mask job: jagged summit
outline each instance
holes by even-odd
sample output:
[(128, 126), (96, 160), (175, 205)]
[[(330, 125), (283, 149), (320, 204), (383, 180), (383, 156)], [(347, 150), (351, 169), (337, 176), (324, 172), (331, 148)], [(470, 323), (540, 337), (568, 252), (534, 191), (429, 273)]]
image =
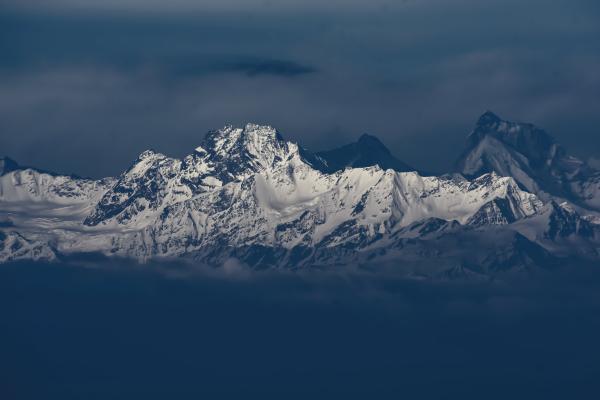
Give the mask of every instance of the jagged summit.
[(477, 126), (487, 126), (495, 124), (501, 122), (501, 118), (496, 114), (489, 110), (480, 116), (480, 117), (477, 122)]
[(474, 176), (493, 171), (506, 175), (506, 168), (510, 163), (507, 158), (515, 158), (517, 163), (525, 163), (527, 168), (537, 169), (550, 167), (562, 161), (567, 155), (565, 150), (548, 134), (543, 130), (529, 123), (519, 123), (503, 120), (495, 114), (489, 111), (480, 116), (474, 129), (469, 136), (467, 142), (467, 147), (457, 162), (458, 170), (468, 176)]
[(226, 158), (248, 156), (258, 158), (268, 157), (286, 150), (290, 146), (298, 147), (295, 143), (287, 142), (277, 130), (271, 126), (249, 123), (242, 127), (236, 127), (229, 125), (217, 130), (209, 131), (200, 145), (195, 151), (196, 153), (205, 154), (209, 153), (220, 158)]
[(313, 166), (315, 159), (296, 143), (285, 140), (278, 130), (270, 126), (249, 123), (242, 127), (235, 127), (229, 124), (222, 129), (211, 131), (207, 134), (202, 143), (195, 151), (196, 163), (201, 161), (216, 171), (220, 172), (223, 179), (228, 180), (226, 176), (239, 177), (261, 170), (272, 168), (283, 162), (304, 162)]
[(542, 164), (548, 162), (548, 160), (556, 156), (561, 156), (566, 153), (562, 147), (558, 145), (554, 138), (543, 130), (529, 123), (520, 123), (508, 121), (502, 119), (492, 112), (488, 111), (480, 117), (475, 128), (469, 137), (470, 145), (475, 146), (481, 141), (488, 136), (492, 137), (516, 149), (527, 157), (535, 164)]
[(144, 151), (139, 155), (137, 160), (143, 160), (155, 157), (167, 157), (161, 153), (158, 152), (153, 149), (148, 149)]
[(559, 196), (598, 209), (597, 201), (592, 204), (588, 200), (595, 197), (600, 179), (594, 169), (581, 160), (571, 155), (548, 133), (532, 124), (507, 121), (502, 119), (492, 112), (486, 112), (479, 119), (474, 129), (467, 139), (466, 149), (456, 162), (456, 170), (469, 178), (493, 171), (503, 176), (513, 176), (522, 188), (544, 197), (548, 195)]
[(367, 133), (364, 133), (359, 137), (358, 142), (360, 144), (370, 145), (374, 147), (378, 147), (387, 149), (383, 143), (375, 136)]
[(205, 149), (210, 149), (217, 152), (228, 151), (233, 149), (236, 145), (243, 144), (253, 144), (257, 147), (261, 147), (261, 145), (279, 143), (284, 141), (280, 133), (274, 128), (268, 125), (261, 125), (252, 123), (248, 123), (242, 128), (231, 125), (227, 125), (220, 129), (209, 131), (202, 142), (201, 148)]
[(349, 167), (357, 168), (378, 165), (383, 169), (392, 169), (401, 172), (410, 171), (414, 171), (415, 169), (393, 156), (389, 150), (377, 137), (364, 133), (356, 142), (328, 151), (318, 152), (316, 155), (326, 161), (327, 167), (324, 172), (334, 172)]

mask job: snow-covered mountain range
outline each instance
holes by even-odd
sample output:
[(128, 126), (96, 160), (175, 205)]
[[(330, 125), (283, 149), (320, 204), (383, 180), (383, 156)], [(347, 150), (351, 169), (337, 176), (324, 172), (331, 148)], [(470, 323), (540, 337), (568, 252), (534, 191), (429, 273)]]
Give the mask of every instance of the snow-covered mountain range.
[(208, 133), (198, 148), (181, 160), (145, 150), (121, 176), (96, 180), (60, 175), (21, 166), (7, 158), (0, 160), (0, 263), (20, 259), (53, 260), (94, 253), (140, 260), (169, 259), (188, 260), (218, 266), (232, 259), (254, 268), (328, 268), (349, 264), (367, 267), (394, 267), (412, 276), (487, 276), (500, 272), (549, 267), (565, 259), (600, 260), (600, 171), (571, 156), (547, 134), (531, 125), (507, 122), (488, 112), (480, 118), (453, 173), (440, 176), (423, 176), (393, 156), (377, 138), (365, 135), (356, 143), (334, 150), (313, 154), (297, 144), (285, 140), (273, 127), (250, 124), (243, 127), (228, 126)]

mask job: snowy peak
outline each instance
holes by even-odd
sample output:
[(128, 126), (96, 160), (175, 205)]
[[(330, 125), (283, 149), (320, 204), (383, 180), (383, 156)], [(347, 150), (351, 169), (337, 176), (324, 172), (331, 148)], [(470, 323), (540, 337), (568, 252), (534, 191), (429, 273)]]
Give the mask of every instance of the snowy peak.
[(583, 206), (598, 209), (597, 201), (592, 199), (600, 188), (600, 183), (597, 172), (584, 162), (572, 156), (545, 131), (531, 124), (510, 122), (502, 119), (493, 113), (488, 111), (480, 117), (475, 128), (468, 137), (466, 149), (456, 162), (456, 170), (469, 178), (493, 171), (500, 175), (513, 177), (521, 187), (546, 199), (555, 196), (573, 201)]
[(148, 149), (141, 153), (138, 157), (137, 162), (143, 161), (155, 158), (164, 158), (165, 156), (159, 153), (158, 153), (151, 149)]
[(401, 172), (414, 171), (415, 169), (393, 156), (389, 150), (377, 137), (367, 134), (363, 134), (356, 142), (331, 150), (317, 153), (317, 156), (324, 160), (327, 164), (324, 172), (330, 173), (341, 170), (348, 167), (356, 168), (360, 168), (378, 165), (383, 169), (392, 169)]
[(201, 146), (196, 149), (194, 156), (201, 158), (217, 171), (221, 180), (226, 181), (233, 179), (241, 179), (255, 172), (271, 168), (283, 162), (303, 163), (312, 164), (310, 155), (295, 143), (285, 141), (279, 132), (271, 126), (250, 123), (241, 128), (237, 128), (230, 125), (218, 130), (209, 132), (205, 138)]
[(520, 153), (527, 157), (532, 167), (542, 166), (545, 164), (552, 164), (555, 158), (564, 156), (565, 152), (563, 148), (557, 144), (555, 140), (544, 131), (531, 124), (521, 123), (517, 123), (503, 120), (492, 112), (488, 111), (481, 116), (478, 121), (476, 127), (469, 137), (470, 144), (475, 146), (487, 137), (491, 137), (516, 150)]
[(71, 175), (62, 175), (41, 170), (35, 168), (18, 166), (8, 158), (10, 162), (4, 164), (5, 168), (0, 176), (0, 205), (7, 204), (21, 205), (38, 203), (61, 204), (83, 204), (97, 199), (98, 195), (104, 192), (112, 182), (112, 178), (97, 180), (86, 179)]
[(247, 123), (243, 128), (228, 125), (221, 129), (208, 132), (200, 147), (182, 160), (171, 158), (151, 150), (143, 152), (128, 170), (120, 176), (113, 188), (107, 192), (91, 214), (85, 221), (86, 225), (93, 226), (113, 220), (120, 224), (129, 224), (133, 223), (144, 226), (153, 220), (165, 207), (189, 199), (193, 196), (218, 188), (230, 182), (241, 182), (258, 173), (299, 166), (307, 168), (313, 165), (296, 143), (286, 142), (274, 127)]
[(221, 129), (212, 131), (207, 134), (201, 146), (196, 151), (201, 153), (204, 151), (211, 151), (224, 158), (233, 152), (246, 151), (255, 155), (259, 155), (264, 152), (272, 152), (274, 148), (279, 148), (286, 143), (276, 129), (270, 126), (263, 126), (251, 123), (247, 123), (244, 128), (238, 128), (228, 125)]

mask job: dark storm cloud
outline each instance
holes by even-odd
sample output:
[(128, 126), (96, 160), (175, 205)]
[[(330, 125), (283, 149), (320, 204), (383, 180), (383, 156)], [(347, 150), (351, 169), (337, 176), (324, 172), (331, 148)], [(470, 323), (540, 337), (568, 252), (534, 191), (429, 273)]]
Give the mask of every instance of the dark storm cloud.
[(262, 58), (245, 55), (240, 56), (232, 55), (227, 56), (217, 55), (202, 55), (197, 57), (187, 57), (181, 60), (162, 60), (162, 70), (163, 78), (168, 79), (173, 76), (177, 78), (188, 77), (198, 77), (226, 73), (235, 73), (242, 74), (248, 77), (267, 76), (291, 78), (295, 78), (310, 74), (317, 72), (315, 68), (308, 65), (304, 65), (294, 61), (288, 60)]
[(289, 61), (281, 60), (266, 60), (262, 61), (243, 61), (229, 65), (222, 66), (224, 71), (240, 71), (251, 77), (255, 76), (266, 75), (293, 77), (313, 73), (317, 71), (314, 68)]
[(257, 2), (255, 8), (236, 2), (160, 2), (87, 2), (64, 0), (33, 8), (34, 2), (14, 2), (0, 17), (0, 139), (0, 151), (26, 164), (94, 176), (119, 173), (140, 152), (149, 147), (180, 157), (196, 147), (205, 131), (227, 124), (251, 121), (272, 124), (286, 136), (316, 151), (347, 142), (367, 131), (381, 137), (398, 157), (422, 169), (443, 171), (450, 166), (478, 115), (490, 108), (506, 118), (534, 122), (545, 128), (583, 158), (600, 155), (597, 127), (600, 123), (600, 30), (599, 5), (590, 1), (529, 2), (460, 0), (449, 2), (434, 0), (382, 3), (352, 1), (347, 7), (333, 6), (319, 7), (316, 2)]

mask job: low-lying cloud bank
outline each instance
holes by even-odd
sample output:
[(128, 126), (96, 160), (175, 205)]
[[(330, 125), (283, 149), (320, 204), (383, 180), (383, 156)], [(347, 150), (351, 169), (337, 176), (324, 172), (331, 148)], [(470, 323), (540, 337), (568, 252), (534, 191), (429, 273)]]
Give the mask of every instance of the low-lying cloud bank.
[(232, 261), (218, 270), (167, 265), (131, 266), (124, 262), (114, 261), (83, 266), (24, 264), (0, 267), (0, 389), (14, 398), (133, 398), (163, 398), (168, 395), (178, 398), (260, 396), (264, 398), (323, 398), (376, 396), (380, 398), (458, 398), (583, 398), (599, 388), (596, 375), (600, 352), (597, 338), (600, 331), (600, 273), (591, 267), (568, 268), (520, 280), (490, 283), (406, 281), (393, 274), (359, 271), (252, 272)]

